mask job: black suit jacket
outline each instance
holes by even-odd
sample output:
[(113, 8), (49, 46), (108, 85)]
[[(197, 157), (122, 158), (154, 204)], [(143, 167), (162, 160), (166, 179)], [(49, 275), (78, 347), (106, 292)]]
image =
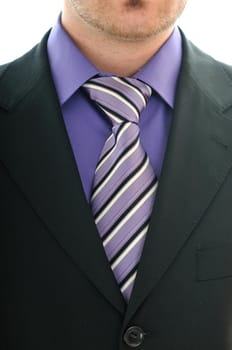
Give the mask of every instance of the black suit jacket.
[[(141, 343), (138, 349), (149, 350), (232, 350), (232, 107), (232, 69), (214, 60), (201, 52), (183, 37), (183, 61), (176, 94), (175, 109), (168, 145), (151, 222), (130, 303), (126, 306), (111, 272), (88, 205), (85, 199), (80, 179), (64, 124), (58, 100), (49, 69), (46, 51), (47, 35), (38, 46), (21, 58), (0, 68), (0, 269), (1, 291), (0, 302), (1, 334), (0, 346), (2, 350), (125, 350)], [(145, 334), (133, 332), (126, 343), (123, 339), (128, 328), (138, 325)]]

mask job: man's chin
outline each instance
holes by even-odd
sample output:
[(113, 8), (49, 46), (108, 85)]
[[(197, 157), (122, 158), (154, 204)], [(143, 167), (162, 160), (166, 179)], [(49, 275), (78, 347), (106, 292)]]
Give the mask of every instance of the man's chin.
[(172, 24), (170, 25), (154, 28), (154, 25), (150, 28), (138, 27), (132, 26), (130, 30), (129, 25), (125, 28), (119, 27), (104, 28), (104, 32), (107, 36), (117, 40), (131, 42), (136, 42), (148, 40), (158, 36), (165, 32), (171, 31), (171, 29), (173, 26)]

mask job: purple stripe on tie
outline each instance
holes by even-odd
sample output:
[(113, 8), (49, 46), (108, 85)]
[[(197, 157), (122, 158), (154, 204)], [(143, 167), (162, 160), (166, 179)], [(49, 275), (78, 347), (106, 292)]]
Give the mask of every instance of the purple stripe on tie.
[(142, 82), (139, 80), (131, 78), (125, 78), (124, 80), (138, 88), (144, 96), (147, 101), (150, 97), (152, 92), (150, 87), (146, 84)]
[[(120, 250), (133, 235), (141, 226), (145, 220), (145, 217), (148, 217), (146, 209), (143, 205), (136, 213), (136, 215), (132, 216), (126, 223), (123, 227), (123, 229), (113, 236), (113, 237), (106, 245), (105, 243), (105, 248), (107, 248), (107, 255), (109, 260), (111, 260), (118, 250)], [(146, 202), (147, 207), (148, 205), (152, 206), (154, 201), (154, 197), (150, 197)], [(99, 225), (99, 229), (101, 229), (101, 225)], [(108, 226), (107, 227), (111, 226), (111, 222)], [(105, 228), (103, 224), (102, 223), (103, 229)], [(152, 214), (150, 210), (149, 215)]]
[[(113, 210), (120, 211), (120, 208), (124, 208), (125, 206), (129, 207), (133, 200), (138, 197), (141, 193), (143, 189), (140, 185), (140, 179), (136, 173), (142, 174), (146, 169), (148, 164), (147, 160), (144, 156), (144, 159), (134, 170), (129, 176), (125, 178), (125, 180), (121, 182), (119, 186), (112, 187), (112, 192), (108, 193), (107, 199), (101, 191), (96, 199), (99, 203), (99, 207), (93, 208), (95, 210), (94, 215), (96, 222), (99, 222), (100, 218), (104, 215), (106, 215), (106, 211)], [(134, 195), (130, 197), (128, 202), (128, 196), (130, 193), (130, 191), (133, 191)], [(148, 179), (148, 183), (152, 181), (152, 176), (151, 179)]]
[[(133, 173), (136, 168), (143, 162), (143, 157), (142, 159), (137, 156), (133, 158), (133, 155), (132, 155), (127, 159), (129, 164), (130, 165), (126, 166), (125, 163), (121, 164), (112, 176), (112, 171), (102, 184), (103, 185), (100, 185), (104, 187), (104, 191), (100, 191), (99, 193), (95, 194), (94, 202), (98, 201), (97, 202), (98, 204), (95, 208), (95, 203), (93, 203), (93, 208), (94, 214), (96, 213), (97, 209), (102, 207), (103, 204), (110, 196), (120, 185), (124, 180), (125, 178), (129, 177), (129, 175)], [(134, 161), (132, 159), (135, 158)]]
[[(109, 221), (107, 226), (101, 227), (101, 222), (105, 223), (105, 216), (109, 216), (113, 218), (115, 222), (135, 201), (136, 199), (137, 198), (143, 193), (144, 189), (141, 185), (141, 179), (139, 178), (128, 188), (127, 188), (125, 192), (115, 201), (113, 205), (109, 206), (108, 205), (108, 210), (105, 214), (104, 216), (99, 213), (99, 217), (97, 221), (97, 223), (102, 230), (102, 232), (107, 232), (110, 228), (111, 224)], [(151, 174), (149, 179), (147, 176), (147, 186), (151, 183), (153, 179), (152, 175)], [(101, 205), (100, 208), (102, 207)]]
[[(132, 144), (135, 139), (136, 142), (135, 134), (131, 135), (125, 132), (124, 132), (120, 135), (122, 135), (119, 139), (117, 147), (115, 147), (110, 158), (106, 159), (106, 160), (102, 165), (99, 171), (96, 172), (95, 177), (94, 187), (96, 187), (112, 166), (123, 152), (124, 150)], [(104, 155), (106, 152), (104, 148), (105, 148), (104, 146), (102, 153)], [(106, 145), (107, 149), (109, 148), (106, 141)], [(138, 135), (137, 133), (136, 138)]]
[(145, 236), (143, 236), (143, 237), (126, 256), (122, 261), (121, 263), (117, 265), (115, 269), (113, 271), (117, 280), (119, 283), (125, 279), (126, 277), (137, 263), (139, 262), (141, 255), (141, 254), (145, 239)]

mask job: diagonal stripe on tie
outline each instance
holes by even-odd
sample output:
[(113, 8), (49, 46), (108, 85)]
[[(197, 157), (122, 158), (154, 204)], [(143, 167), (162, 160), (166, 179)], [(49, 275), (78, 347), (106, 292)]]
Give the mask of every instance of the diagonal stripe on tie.
[[(105, 186), (115, 174), (123, 166), (124, 162), (129, 159), (137, 149), (139, 146), (139, 138), (137, 137), (132, 140), (126, 148), (122, 150), (121, 151), (118, 156), (116, 149), (114, 152), (114, 162), (110, 159), (106, 165), (105, 166), (106, 171), (104, 173), (104, 169), (98, 170), (95, 173), (95, 185), (92, 192), (91, 200), (93, 201), (93, 200), (96, 196), (101, 188)], [(109, 167), (109, 163), (111, 163), (109, 168), (107, 168), (107, 164)], [(115, 178), (114, 181), (116, 181)]]
[[(110, 194), (108, 198), (104, 200), (103, 205), (99, 206), (98, 211), (94, 214), (94, 218), (96, 222), (97, 223), (105, 214), (116, 201), (119, 200), (122, 195), (134, 184), (136, 184), (136, 180), (138, 180), (143, 171), (145, 171), (147, 166), (149, 165), (148, 160), (146, 156), (145, 155), (141, 163), (124, 179), (122, 179), (122, 181), (118, 187), (114, 190), (112, 194)], [(136, 185), (135, 188), (136, 190)]]
[(126, 301), (128, 302), (134, 285), (151, 214), (158, 182), (147, 156), (140, 142), (139, 117), (152, 92), (150, 87), (138, 80), (130, 78), (106, 77), (92, 79), (83, 85), (90, 97), (111, 121), (112, 125), (112, 133), (106, 141), (100, 156), (95, 172), (91, 198), (92, 212), (108, 259), (117, 282)]

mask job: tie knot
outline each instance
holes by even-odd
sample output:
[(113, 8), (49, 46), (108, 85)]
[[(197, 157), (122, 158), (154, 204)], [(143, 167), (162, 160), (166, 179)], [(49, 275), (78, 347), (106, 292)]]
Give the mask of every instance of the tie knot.
[(110, 77), (99, 77), (91, 79), (86, 83), (83, 86), (87, 91), (91, 99), (96, 102), (99, 107), (103, 110), (110, 119), (113, 125), (117, 125), (124, 122), (138, 123), (141, 112), (145, 107), (152, 92), (150, 86), (134, 78), (121, 78), (112, 76)]

